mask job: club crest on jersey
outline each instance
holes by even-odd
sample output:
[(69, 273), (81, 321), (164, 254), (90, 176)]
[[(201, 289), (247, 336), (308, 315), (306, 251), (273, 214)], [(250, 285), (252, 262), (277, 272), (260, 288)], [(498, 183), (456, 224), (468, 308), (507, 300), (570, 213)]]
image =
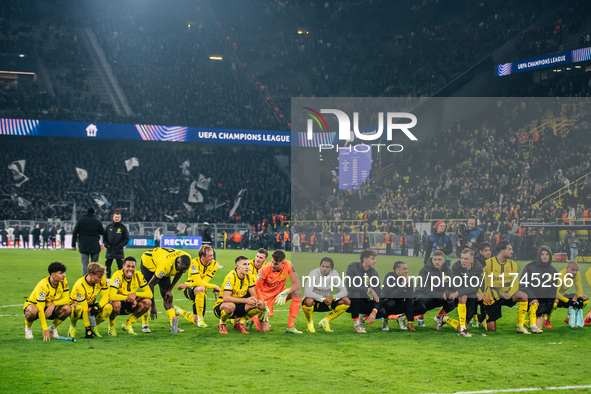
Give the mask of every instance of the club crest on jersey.
[(82, 297), (81, 293), (77, 292), (76, 294), (76, 298), (78, 301), (82, 301), (83, 299), (83, 295)]
[(114, 286), (118, 287), (120, 285), (120, 281), (118, 277), (113, 283)]
[(44, 300), (45, 298), (45, 294), (42, 290), (39, 294), (39, 300)]
[(164, 277), (165, 273), (164, 271), (160, 271), (158, 275), (156, 276), (160, 277)]

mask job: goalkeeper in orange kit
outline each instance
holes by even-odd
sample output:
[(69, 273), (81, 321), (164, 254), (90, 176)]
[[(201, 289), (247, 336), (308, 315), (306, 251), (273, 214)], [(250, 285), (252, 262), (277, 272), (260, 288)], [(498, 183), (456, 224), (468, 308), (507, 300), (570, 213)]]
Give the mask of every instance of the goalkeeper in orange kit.
[[(299, 311), (302, 297), (300, 280), (291, 262), (287, 260), (285, 252), (281, 250), (276, 250), (272, 255), (271, 263), (264, 266), (259, 270), (256, 285), (256, 289), (257, 297), (265, 301), (270, 311), (270, 316), (273, 316), (273, 304), (283, 305), (290, 299), (289, 318), (286, 333), (301, 334), (302, 332), (295, 327), (295, 320)], [(269, 322), (260, 322), (256, 316), (252, 318), (258, 330), (265, 332), (269, 331)], [(286, 283), (288, 276), (292, 283), (290, 288), (285, 287)]]

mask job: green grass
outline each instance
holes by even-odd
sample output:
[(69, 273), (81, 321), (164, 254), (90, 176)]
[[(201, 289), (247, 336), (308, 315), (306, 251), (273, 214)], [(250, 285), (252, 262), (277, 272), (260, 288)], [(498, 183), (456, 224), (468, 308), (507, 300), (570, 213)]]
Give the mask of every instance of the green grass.
[[(390, 332), (382, 332), (380, 322), (368, 327), (368, 335), (353, 334), (351, 317), (347, 313), (332, 322), (334, 333), (326, 333), (319, 329), (316, 334), (288, 335), (284, 333), (287, 321), (287, 307), (277, 307), (270, 332), (266, 334), (255, 332), (247, 336), (230, 329), (230, 335), (222, 336), (217, 333), (216, 319), (210, 311), (214, 303), (210, 292), (208, 300), (207, 329), (200, 329), (181, 318), (179, 324), (187, 332), (170, 335), (167, 318), (162, 314), (151, 326), (153, 333), (129, 336), (119, 329), (117, 337), (107, 337), (105, 324), (98, 327), (104, 338), (89, 340), (81, 338), (76, 342), (42, 341), (40, 323), (33, 325), (35, 340), (24, 340), (22, 305), (37, 282), (47, 274), (46, 267), (51, 261), (60, 261), (68, 266), (67, 276), (70, 287), (81, 274), (79, 255), (76, 251), (33, 251), (0, 249), (0, 340), (2, 345), (0, 392), (81, 392), (85, 393), (120, 392), (220, 392), (266, 390), (272, 392), (445, 392), (591, 384), (589, 361), (591, 357), (591, 327), (572, 329), (562, 321), (566, 315), (566, 310), (557, 310), (553, 317), (554, 328), (545, 330), (544, 334), (524, 336), (514, 333), (517, 309), (505, 309), (497, 333), (488, 333), (480, 329), (472, 329), (473, 338), (460, 338), (448, 326), (436, 332), (432, 318), (436, 311), (429, 312), (425, 318), (427, 326), (414, 333), (400, 331), (392, 321)], [(318, 265), (322, 254), (295, 254), (292, 259), (301, 278)], [(245, 251), (218, 251), (217, 260), (225, 267), (214, 277), (213, 283), (221, 284), (224, 276), (233, 266), (234, 258)], [(397, 258), (379, 256), (376, 267), (382, 276), (389, 271)], [(333, 258), (339, 272), (359, 256), (334, 254)], [(422, 259), (406, 257), (411, 274), (417, 274), (422, 264)], [(175, 303), (188, 310), (191, 303), (175, 290)], [(300, 313), (295, 324), (302, 330), (306, 328), (304, 315)], [(129, 253), (139, 258), (143, 250), (129, 249)], [(58, 330), (65, 335), (69, 324), (67, 320)], [(317, 323), (324, 314), (314, 314)], [(247, 251), (247, 256), (253, 259), (255, 252)], [(157, 301), (159, 312), (163, 312), (161, 301)], [(587, 294), (591, 293), (588, 284), (584, 283)], [(564, 268), (564, 264), (556, 264), (558, 269)], [(118, 328), (124, 319), (118, 318)]]

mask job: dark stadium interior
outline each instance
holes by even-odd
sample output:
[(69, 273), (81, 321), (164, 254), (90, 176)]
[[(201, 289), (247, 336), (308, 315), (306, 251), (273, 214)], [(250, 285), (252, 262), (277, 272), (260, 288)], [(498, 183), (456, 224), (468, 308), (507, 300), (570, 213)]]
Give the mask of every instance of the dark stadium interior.
[[(569, 66), (552, 67), (501, 77), (494, 75), (495, 65), (591, 46), (591, 8), (583, 1), (502, 1), (372, 0), (339, 2), (239, 0), (154, 2), (86, 1), (58, 0), (49, 2), (3, 1), (0, 34), (0, 64), (5, 72), (0, 79), (0, 117), (5, 118), (285, 131), (291, 130), (291, 97), (415, 97), (425, 102), (431, 97), (589, 97), (591, 90), (591, 61)], [(321, 174), (323, 203), (304, 204), (291, 214), (297, 220), (359, 220), (368, 212), (385, 232), (393, 222), (458, 219), (474, 213), (489, 232), (501, 232), (525, 220), (554, 224), (565, 217), (581, 219), (589, 209), (590, 178), (579, 180), (565, 196), (533, 204), (590, 172), (587, 108), (566, 105), (561, 112), (526, 109), (538, 119), (521, 117), (526, 111), (517, 98), (499, 104), (497, 122), (464, 122), (433, 129), (420, 146), (409, 149), (405, 155), (383, 157), (366, 184), (356, 191), (338, 191), (329, 172)], [(110, 140), (94, 141), (1, 136), (2, 168), (0, 220), (72, 220), (73, 201), (81, 212), (92, 202), (91, 192), (104, 194), (115, 208), (126, 210), (124, 221), (201, 222), (212, 215), (219, 222), (226, 221), (236, 195), (243, 187), (247, 190), (234, 221), (252, 225), (291, 210), (290, 190), (302, 198), (290, 185), (289, 169), (276, 156), (290, 156), (287, 148), (125, 142)], [(213, 178), (206, 197), (210, 203), (224, 203), (219, 209), (192, 204), (192, 211), (183, 206), (191, 180), (181, 176), (180, 165), (190, 159), (192, 173)], [(30, 180), (15, 188), (8, 164), (25, 159)], [(542, 126), (563, 115), (572, 120), (566, 130)], [(123, 161), (132, 156), (139, 158), (140, 166), (126, 173)], [(73, 168), (87, 169), (89, 180), (81, 183)], [(507, 127), (506, 119), (520, 118), (519, 128)], [(326, 155), (325, 161), (338, 168), (336, 156)], [(329, 230), (343, 232), (343, 226), (333, 222)], [(19, 204), (18, 196), (31, 203)]]

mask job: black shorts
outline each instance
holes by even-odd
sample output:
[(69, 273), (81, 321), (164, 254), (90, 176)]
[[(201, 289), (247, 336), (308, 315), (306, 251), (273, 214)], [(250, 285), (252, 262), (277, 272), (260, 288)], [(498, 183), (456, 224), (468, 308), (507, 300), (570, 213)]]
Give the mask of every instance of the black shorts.
[[(122, 315), (128, 315), (133, 314), (135, 308), (133, 306), (133, 302), (121, 301), (121, 308), (119, 314)], [(136, 307), (137, 309), (137, 305), (136, 303)]]
[[(170, 277), (164, 277), (159, 280), (158, 285), (160, 289), (160, 293), (163, 298), (164, 296), (170, 287), (171, 286), (171, 282)], [(142, 273), (147, 283), (149, 283), (152, 278), (153, 276), (154, 278), (154, 272), (149, 271), (146, 267), (142, 265), (141, 270)]]
[(511, 298), (507, 299), (503, 298), (498, 298), (500, 299), (496, 299), (494, 303), (490, 305), (485, 305), (485, 309), (487, 316), (487, 321), (492, 322), (497, 320), (503, 316), (501, 310), (503, 306), (513, 307), (517, 303)]
[[(571, 305), (560, 300), (558, 300), (558, 303), (557, 308), (567, 308)], [(567, 300), (571, 301), (574, 298), (575, 294), (573, 293), (567, 293), (569, 294), (564, 294), (564, 297), (569, 299)]]
[[(333, 301), (330, 306), (329, 306), (323, 302), (320, 302), (315, 300), (313, 308), (314, 307), (313, 311), (316, 312), (326, 312), (333, 311), (338, 305), (338, 301), (333, 299)], [(303, 302), (302, 300), (302, 304), (303, 306)]]
[[(229, 318), (238, 318), (242, 317), (246, 315), (247, 311), (245, 310), (246, 304), (242, 303), (237, 303), (239, 304), (235, 304), (235, 309), (233, 313)], [(221, 303), (214, 307), (214, 314), (216, 317), (221, 318), (221, 308), (222, 303)]]
[(556, 298), (537, 298), (539, 304), (538, 307), (536, 314), (537, 317), (550, 314), (552, 311), (553, 306), (555, 299)]
[[(57, 306), (55, 307), (54, 308), (52, 314), (49, 316), (46, 315), (46, 319), (50, 319), (52, 320), (57, 318), (56, 313), (56, 309), (59, 307)], [(25, 315), (26, 309), (29, 307), (27, 306), (28, 307), (23, 309), (23, 312)], [(37, 320), (39, 318), (37, 312), (36, 316)], [(36, 306), (35, 304), (31, 304), (31, 305), (35, 305)], [(47, 308), (46, 306), (45, 311)]]
[(189, 299), (193, 301), (195, 301), (195, 296), (194, 291), (195, 287), (188, 287), (184, 289), (183, 293), (187, 299)]

